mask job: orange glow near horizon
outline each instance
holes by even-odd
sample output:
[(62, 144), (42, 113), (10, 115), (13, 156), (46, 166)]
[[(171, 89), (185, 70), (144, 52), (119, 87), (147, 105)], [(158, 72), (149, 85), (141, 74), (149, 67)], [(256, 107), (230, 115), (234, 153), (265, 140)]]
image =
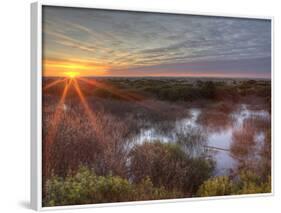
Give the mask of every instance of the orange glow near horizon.
[(64, 72), (64, 73), (68, 78), (72, 78), (72, 79), (80, 75), (80, 73), (75, 71), (67, 71), (69, 72)]
[(184, 73), (170, 72), (153, 72), (153, 69), (150, 73), (144, 72), (140, 74), (140, 72), (134, 73), (134, 71), (127, 68), (121, 71), (120, 70), (116, 73), (114, 70), (114, 67), (107, 66), (76, 59), (72, 59), (64, 61), (56, 60), (43, 60), (43, 76), (48, 77), (67, 77), (71, 78), (80, 76), (87, 77), (93, 76), (102, 77), (188, 77), (195, 78), (193, 77), (219, 78), (271, 78), (262, 73), (249, 73), (241, 71), (232, 72), (212, 71), (208, 72), (204, 71), (196, 71), (188, 70)]
[(78, 74), (73, 74), (76, 76), (82, 76), (86, 77), (93, 76), (116, 77), (189, 77), (224, 78), (269, 78), (264, 73), (260, 73), (252, 72), (248, 73), (247, 71), (239, 70), (241, 71), (224, 72), (221, 70), (214, 70), (210, 71), (198, 70), (196, 71), (187, 69), (186, 72), (179, 72), (175, 69), (168, 72), (167, 71), (163, 72), (156, 70), (152, 68), (150, 72), (147, 71), (147, 67), (145, 72), (134, 72), (134, 69), (127, 66), (122, 69), (117, 66), (110, 66), (101, 62), (103, 61), (93, 61), (89, 59), (70, 58), (62, 59), (47, 59), (47, 58), (43, 60), (43, 76), (48, 77), (70, 77), (74, 75), (70, 73), (80, 73)]
[(106, 75), (106, 71), (108, 68), (107, 66), (103, 66), (96, 63), (91, 62), (82, 60), (75, 59), (65, 60), (66, 61), (60, 60), (49, 60), (45, 59), (44, 61), (43, 59), (43, 74), (44, 76), (48, 76), (61, 77), (66, 76), (70, 77), (68, 74), (72, 75), (73, 73), (77, 73), (80, 75), (86, 76), (90, 76), (94, 75), (97, 76), (101, 76)]

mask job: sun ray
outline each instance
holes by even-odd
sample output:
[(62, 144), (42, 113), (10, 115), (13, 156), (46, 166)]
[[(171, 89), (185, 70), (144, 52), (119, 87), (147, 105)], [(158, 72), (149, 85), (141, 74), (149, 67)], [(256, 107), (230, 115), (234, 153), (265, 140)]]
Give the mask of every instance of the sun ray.
[(130, 101), (139, 101), (144, 99), (143, 97), (137, 94), (126, 92), (124, 92), (117, 88), (111, 85), (105, 83), (99, 82), (95, 80), (90, 80), (86, 78), (80, 77), (79, 76), (78, 80), (81, 80), (87, 83), (95, 86), (106, 90), (111, 93), (124, 99)]
[(51, 82), (44, 87), (43, 90), (46, 90), (62, 82), (66, 80), (66, 78), (62, 78), (64, 79), (59, 79), (52, 82)]
[[(66, 96), (69, 88), (71, 84), (71, 80), (68, 84), (67, 82), (66, 84), (63, 91), (62, 95), (58, 104), (54, 113), (54, 117), (52, 121), (52, 126), (51, 130), (54, 130), (49, 132), (51, 133), (55, 133), (56, 128), (59, 123), (61, 116), (61, 115), (63, 111), (63, 107), (62, 107), (65, 101)], [(51, 141), (47, 141), (52, 143), (52, 139)], [(48, 134), (49, 136), (53, 134)]]
[(82, 77), (78, 77), (77, 79), (85, 82), (89, 84), (105, 90), (115, 95), (124, 99), (124, 100), (131, 101), (141, 106), (154, 111), (160, 113), (158, 106), (154, 106), (153, 103), (148, 104), (142, 101), (142, 100), (146, 99), (144, 97), (138, 94), (130, 92), (124, 92), (117, 88), (111, 85), (105, 83), (99, 82), (95, 80), (89, 79)]
[(83, 93), (82, 92), (80, 87), (79, 84), (76, 79), (73, 79), (73, 84), (76, 91), (79, 97), (84, 108), (86, 113), (89, 117), (89, 119), (95, 132), (97, 133), (99, 132), (96, 120), (97, 120), (96, 117), (90, 107)]
[(70, 82), (66, 82), (65, 85), (63, 92), (58, 104), (55, 109), (54, 116), (54, 118), (53, 118), (47, 134), (46, 139), (43, 144), (44, 148), (44, 158), (45, 162), (44, 164), (45, 166), (44, 170), (45, 176), (48, 176), (50, 174), (50, 170), (48, 167), (50, 161), (50, 157), (52, 146), (58, 127), (59, 123), (60, 123), (61, 117), (63, 111), (63, 107), (62, 107), (65, 101), (65, 99), (67, 95), (68, 90), (71, 84), (71, 80)]

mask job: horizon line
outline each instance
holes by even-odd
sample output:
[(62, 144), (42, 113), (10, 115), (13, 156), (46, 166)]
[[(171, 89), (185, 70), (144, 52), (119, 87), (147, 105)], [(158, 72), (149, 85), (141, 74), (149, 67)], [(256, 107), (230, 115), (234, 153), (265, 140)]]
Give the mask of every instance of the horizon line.
[[(190, 76), (153, 76), (141, 76), (143, 75), (135, 76), (117, 75), (80, 75), (76, 77), (78, 78), (81, 77), (86, 77), (105, 78), (211, 78), (230, 79), (254, 79), (267, 80), (271, 80), (271, 76), (269, 77), (253, 77), (247, 76), (243, 77), (227, 76)], [(65, 77), (67, 76), (61, 75), (42, 75), (42, 77)]]

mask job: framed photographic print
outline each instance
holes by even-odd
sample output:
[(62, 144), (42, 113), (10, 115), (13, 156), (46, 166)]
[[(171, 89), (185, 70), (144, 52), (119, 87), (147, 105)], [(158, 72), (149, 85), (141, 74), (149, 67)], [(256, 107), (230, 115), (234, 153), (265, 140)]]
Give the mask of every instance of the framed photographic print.
[(160, 202), (183, 201), (240, 196), (258, 196), (271, 195), (273, 190), (272, 143), (272, 93), (273, 61), (272, 18), (264, 17), (241, 17), (216, 14), (206, 14), (169, 11), (125, 10), (121, 8), (101, 8), (93, 6), (61, 5), (35, 3), (31, 5), (32, 15), (31, 77), (32, 81), (32, 157), (32, 186), (31, 193), (32, 207), (37, 210), (49, 209)]

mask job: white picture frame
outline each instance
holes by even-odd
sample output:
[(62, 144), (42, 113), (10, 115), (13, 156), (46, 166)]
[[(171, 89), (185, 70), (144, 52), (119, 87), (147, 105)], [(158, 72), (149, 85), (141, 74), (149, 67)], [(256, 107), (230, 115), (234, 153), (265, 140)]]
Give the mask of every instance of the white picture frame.
[[(59, 1), (57, 3), (46, 1), (39, 1), (31, 4), (31, 205), (32, 209), (39, 211), (44, 210), (74, 209), (81, 208), (86, 208), (110, 206), (132, 205), (173, 202), (180, 202), (204, 200), (210, 200), (251, 197), (270, 196), (274, 195), (274, 133), (273, 135), (274, 127), (274, 93), (272, 88), (274, 88), (274, 62), (273, 64), (274, 56), (274, 18), (272, 17), (239, 15), (227, 14), (218, 14), (202, 13), (197, 11), (173, 10), (152, 10), (145, 8), (141, 9), (128, 6), (129, 7), (111, 7), (100, 5), (78, 3), (80, 4), (66, 4)], [(263, 194), (239, 195), (224, 196), (214, 197), (194, 198), (173, 199), (165, 200), (137, 201), (131, 202), (111, 203), (93, 204), (65, 206), (47, 207), (42, 207), (42, 6), (54, 6), (69, 7), (86, 8), (111, 10), (126, 11), (151, 12), (155, 13), (180, 14), (192, 15), (213, 16), (239, 18), (243, 18), (266, 19), (271, 21), (271, 36), (272, 34), (271, 43), (271, 62), (272, 66), (271, 68), (272, 114), (271, 120), (272, 126), (272, 147), (271, 151), (272, 155), (272, 192)]]

